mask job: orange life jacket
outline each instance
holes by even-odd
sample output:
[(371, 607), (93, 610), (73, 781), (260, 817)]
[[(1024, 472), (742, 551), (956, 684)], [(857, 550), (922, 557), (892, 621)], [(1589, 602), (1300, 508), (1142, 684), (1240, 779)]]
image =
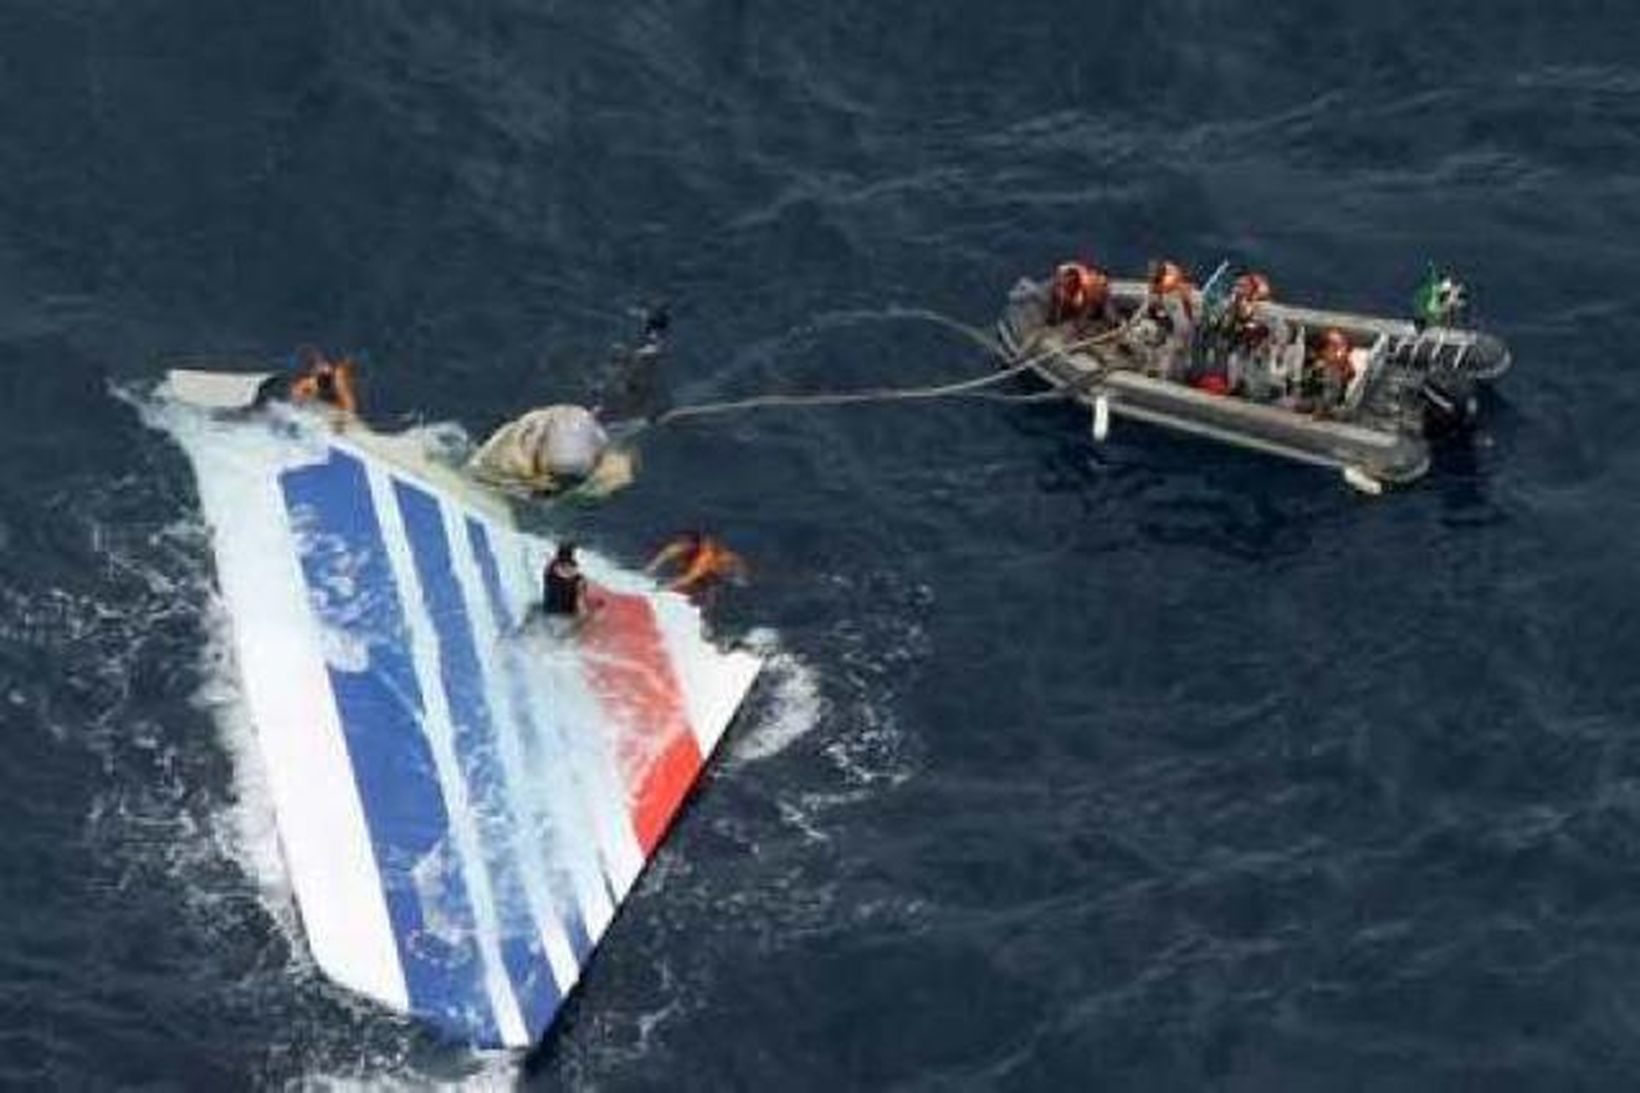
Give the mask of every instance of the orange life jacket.
[(344, 360), (334, 363), (320, 360), (311, 370), (297, 378), (291, 386), (290, 400), (297, 403), (322, 402), (334, 406), (350, 414), (357, 413), (357, 400), (353, 385), (351, 361)]
[(1182, 306), (1187, 319), (1194, 323), (1194, 307), (1191, 294), (1193, 286), (1182, 268), (1172, 261), (1163, 261), (1155, 267), (1150, 282), (1150, 301), (1149, 310), (1153, 317), (1160, 319), (1166, 318), (1165, 310), (1159, 305), (1166, 296), (1177, 296)]
[(686, 587), (732, 575), (741, 570), (743, 564), (739, 556), (711, 538), (702, 538), (691, 553), (683, 560), (683, 572), (675, 583), (679, 587)]
[(1108, 291), (1108, 279), (1103, 272), (1080, 262), (1065, 262), (1056, 269), (1053, 292), (1053, 317), (1055, 321), (1079, 320), (1087, 317), (1103, 304)]

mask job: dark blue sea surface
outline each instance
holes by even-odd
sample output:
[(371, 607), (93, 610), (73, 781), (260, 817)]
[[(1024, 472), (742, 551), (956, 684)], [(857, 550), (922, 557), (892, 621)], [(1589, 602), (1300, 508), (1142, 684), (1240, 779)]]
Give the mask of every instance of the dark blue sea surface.
[[(0, 821), (0, 1086), (187, 1088), (472, 1081), (556, 1089), (1630, 1090), (1640, 1079), (1640, 7), (1614, 0), (1238, 4), (555, 2), (174, 3), (13, 0), (0, 9)], [(1481, 317), (1516, 353), (1475, 443), (1446, 451), (1419, 487), (1368, 502), (1331, 475), (1120, 424), (1103, 447), (1068, 407), (951, 403), (749, 414), (656, 430), (635, 488), (572, 522), (586, 542), (634, 562), (679, 525), (718, 529), (753, 562), (755, 581), (723, 605), (727, 625), (775, 629), (786, 666), (761, 693), (610, 935), (560, 1024), (525, 1066), (476, 1058), (329, 986), (304, 955), (265, 813), (238, 772), (247, 745), (215, 711), (227, 683), (205, 533), (183, 456), (118, 397), (182, 358), (255, 365), (306, 341), (363, 353), (367, 416), (382, 428), (450, 418), (479, 434), (525, 406), (582, 395), (640, 301), (674, 301), (673, 398), (686, 403), (755, 393), (936, 382), (989, 367), (971, 343), (882, 312), (922, 307), (983, 325), (1015, 279), (1075, 251), (1129, 272), (1163, 253), (1205, 270), (1223, 256), (1267, 269), (1283, 298), (1400, 314), (1429, 260), (1466, 273)]]

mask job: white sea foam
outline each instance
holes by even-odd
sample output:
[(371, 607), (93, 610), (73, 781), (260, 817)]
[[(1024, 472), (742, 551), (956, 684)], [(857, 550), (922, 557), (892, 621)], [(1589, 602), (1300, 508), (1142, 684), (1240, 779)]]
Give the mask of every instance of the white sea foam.
[(474, 1056), (456, 1073), (428, 1073), (403, 1056), (373, 1055), (351, 1068), (321, 1068), (289, 1084), (288, 1088), (326, 1093), (376, 1093), (384, 1089), (432, 1089), (466, 1091), (477, 1093), (519, 1089), (519, 1078), (516, 1063), (505, 1056)]
[(236, 863), (255, 884), (263, 907), (288, 940), (293, 960), (306, 963), (294, 893), (283, 865), (271, 795), (250, 715), (244, 701), (232, 647), (231, 618), (220, 598), (207, 588), (206, 612), (207, 640), (201, 656), (201, 684), (194, 697), (194, 704), (210, 714), (218, 727), (219, 741), (230, 755), (233, 778), (232, 796), (219, 809), (220, 830), (226, 837), (219, 841), (216, 848)]
[[(213, 849), (234, 862), (255, 883), (261, 904), (288, 939), (292, 959), (305, 972), (312, 969), (300, 942), (300, 924), (294, 894), (283, 864), (272, 799), (253, 724), (245, 700), (235, 655), (232, 617), (214, 587), (207, 562), (202, 556), (195, 561), (190, 589), (202, 603), (206, 640), (200, 656), (201, 682), (193, 698), (195, 706), (209, 713), (217, 726), (219, 742), (230, 756), (233, 781), (229, 797), (217, 810)], [(207, 415), (163, 399), (133, 400), (145, 423), (168, 433), (191, 452), (226, 461), (266, 458), (272, 435), (265, 433), (237, 433), (214, 426)], [(314, 453), (293, 437), (287, 443), (292, 463)], [(193, 527), (203, 529), (202, 521), (192, 517)], [(210, 530), (197, 536), (202, 546)], [(269, 544), (268, 549), (284, 549), (282, 544)]]
[(777, 637), (772, 631), (758, 630), (747, 639), (753, 649), (767, 658), (763, 686), (767, 698), (750, 730), (737, 738), (730, 749), (730, 758), (737, 766), (773, 758), (816, 729), (821, 723), (825, 710), (818, 673), (798, 656), (780, 649)]

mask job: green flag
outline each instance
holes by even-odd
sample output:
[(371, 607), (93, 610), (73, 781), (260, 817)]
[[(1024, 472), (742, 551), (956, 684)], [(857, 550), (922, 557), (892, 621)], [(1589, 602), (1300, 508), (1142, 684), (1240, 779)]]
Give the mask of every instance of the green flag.
[(1435, 326), (1450, 326), (1459, 323), (1466, 307), (1466, 293), (1463, 285), (1448, 274), (1442, 274), (1431, 264), (1425, 279), (1414, 297), (1414, 315), (1422, 323)]
[(1439, 324), (1444, 318), (1444, 309), (1441, 288), (1442, 279), (1434, 265), (1429, 264), (1425, 278), (1416, 291), (1413, 304), (1413, 310), (1415, 317), (1427, 324)]

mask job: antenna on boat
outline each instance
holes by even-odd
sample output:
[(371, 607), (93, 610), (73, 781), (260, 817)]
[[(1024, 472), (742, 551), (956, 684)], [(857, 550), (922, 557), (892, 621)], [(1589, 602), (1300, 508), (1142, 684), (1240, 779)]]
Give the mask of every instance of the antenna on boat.
[(1210, 321), (1216, 317), (1230, 297), (1233, 280), (1231, 273), (1231, 263), (1227, 260), (1221, 260), (1201, 289), (1201, 301), (1204, 319)]
[(1196, 324), (1192, 333), (1190, 346), (1192, 367), (1199, 370), (1206, 362), (1211, 334), (1218, 325), (1230, 298), (1232, 286), (1231, 267), (1229, 260), (1221, 260), (1200, 290), (1201, 321)]

